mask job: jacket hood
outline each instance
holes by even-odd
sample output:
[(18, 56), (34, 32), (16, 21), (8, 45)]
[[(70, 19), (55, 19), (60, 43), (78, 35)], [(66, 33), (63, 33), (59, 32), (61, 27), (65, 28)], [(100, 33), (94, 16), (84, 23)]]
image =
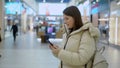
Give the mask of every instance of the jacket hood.
[(85, 32), (83, 31), (88, 30), (91, 36), (95, 38), (96, 40), (99, 39), (100, 35), (100, 32), (97, 27), (94, 27), (92, 23), (89, 22), (85, 22), (87, 23), (83, 23), (85, 24), (80, 28), (79, 29), (74, 31), (71, 33), (69, 34), (71, 35), (81, 32)]

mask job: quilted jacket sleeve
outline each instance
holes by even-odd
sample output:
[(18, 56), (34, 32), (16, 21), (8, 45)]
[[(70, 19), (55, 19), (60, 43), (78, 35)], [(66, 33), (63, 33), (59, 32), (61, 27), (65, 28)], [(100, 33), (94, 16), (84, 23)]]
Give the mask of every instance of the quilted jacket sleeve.
[(95, 51), (95, 42), (93, 37), (91, 36), (90, 35), (88, 31), (87, 31), (83, 33), (80, 44), (79, 51), (77, 52), (72, 52), (64, 50), (63, 49), (59, 52), (58, 57), (59, 59), (63, 61), (63, 62), (68, 64), (71, 65), (85, 65), (90, 59), (93, 55)]

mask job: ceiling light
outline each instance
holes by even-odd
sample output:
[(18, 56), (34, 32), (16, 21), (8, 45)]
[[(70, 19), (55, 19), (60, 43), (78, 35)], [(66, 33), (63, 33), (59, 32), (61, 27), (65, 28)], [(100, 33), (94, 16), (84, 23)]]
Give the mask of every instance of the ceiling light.
[(6, 8), (9, 6), (4, 6)]
[(93, 4), (96, 4), (96, 2), (93, 2)]
[(11, 0), (8, 1), (11, 2)]
[(97, 19), (100, 21), (108, 21), (110, 19), (100, 18), (102, 19)]
[(46, 1), (47, 0), (43, 0), (44, 4)]
[(99, 2), (99, 0), (96, 0), (96, 2)]
[(112, 15), (117, 14), (117, 9), (116, 11), (112, 11), (111, 14)]
[(105, 14), (104, 17), (108, 17), (108, 14)]
[(120, 1), (116, 3), (118, 4), (116, 5), (120, 5)]
[(101, 18), (97, 20), (101, 21), (105, 21), (114, 20), (114, 18)]
[(62, 4), (64, 0), (61, 0), (61, 2)]

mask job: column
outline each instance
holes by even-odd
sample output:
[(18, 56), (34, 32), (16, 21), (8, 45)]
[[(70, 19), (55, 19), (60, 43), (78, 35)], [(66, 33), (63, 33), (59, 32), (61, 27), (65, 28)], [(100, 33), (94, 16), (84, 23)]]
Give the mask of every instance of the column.
[(109, 42), (113, 44), (115, 44), (116, 32), (116, 28), (115, 30), (116, 24), (116, 19), (117, 21), (115, 14), (114, 16), (110, 16), (114, 19), (110, 19), (109, 26), (110, 27), (109, 30), (110, 30), (109, 33), (110, 34), (109, 37)]
[(120, 15), (118, 18), (118, 33), (117, 31), (118, 35), (117, 33), (118, 37), (117, 43), (118, 42), (117, 44), (120, 45)]
[(1, 27), (0, 33), (3, 40), (4, 38), (4, 0), (0, 0), (0, 29)]
[(23, 33), (26, 33), (27, 27), (27, 16), (26, 12), (22, 14), (21, 17), (21, 28)]
[(29, 23), (31, 32), (33, 29), (33, 16), (30, 16), (30, 22)]

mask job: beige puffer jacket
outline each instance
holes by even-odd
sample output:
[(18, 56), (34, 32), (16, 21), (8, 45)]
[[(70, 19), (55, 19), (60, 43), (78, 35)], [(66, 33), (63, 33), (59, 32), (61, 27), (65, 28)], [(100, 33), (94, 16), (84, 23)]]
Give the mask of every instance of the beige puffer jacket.
[[(63, 45), (66, 45), (65, 49), (61, 49), (57, 57), (58, 58), (63, 62), (63, 68), (84, 68), (86, 63), (90, 60), (94, 53), (96, 48), (95, 47), (95, 39), (97, 42), (100, 35), (99, 30), (96, 28), (90, 23), (87, 23), (79, 29), (75, 31), (74, 31), (67, 36), (68, 35), (64, 34), (63, 43)], [(80, 40), (81, 37), (81, 42)], [(59, 68), (61, 68), (60, 66)]]

